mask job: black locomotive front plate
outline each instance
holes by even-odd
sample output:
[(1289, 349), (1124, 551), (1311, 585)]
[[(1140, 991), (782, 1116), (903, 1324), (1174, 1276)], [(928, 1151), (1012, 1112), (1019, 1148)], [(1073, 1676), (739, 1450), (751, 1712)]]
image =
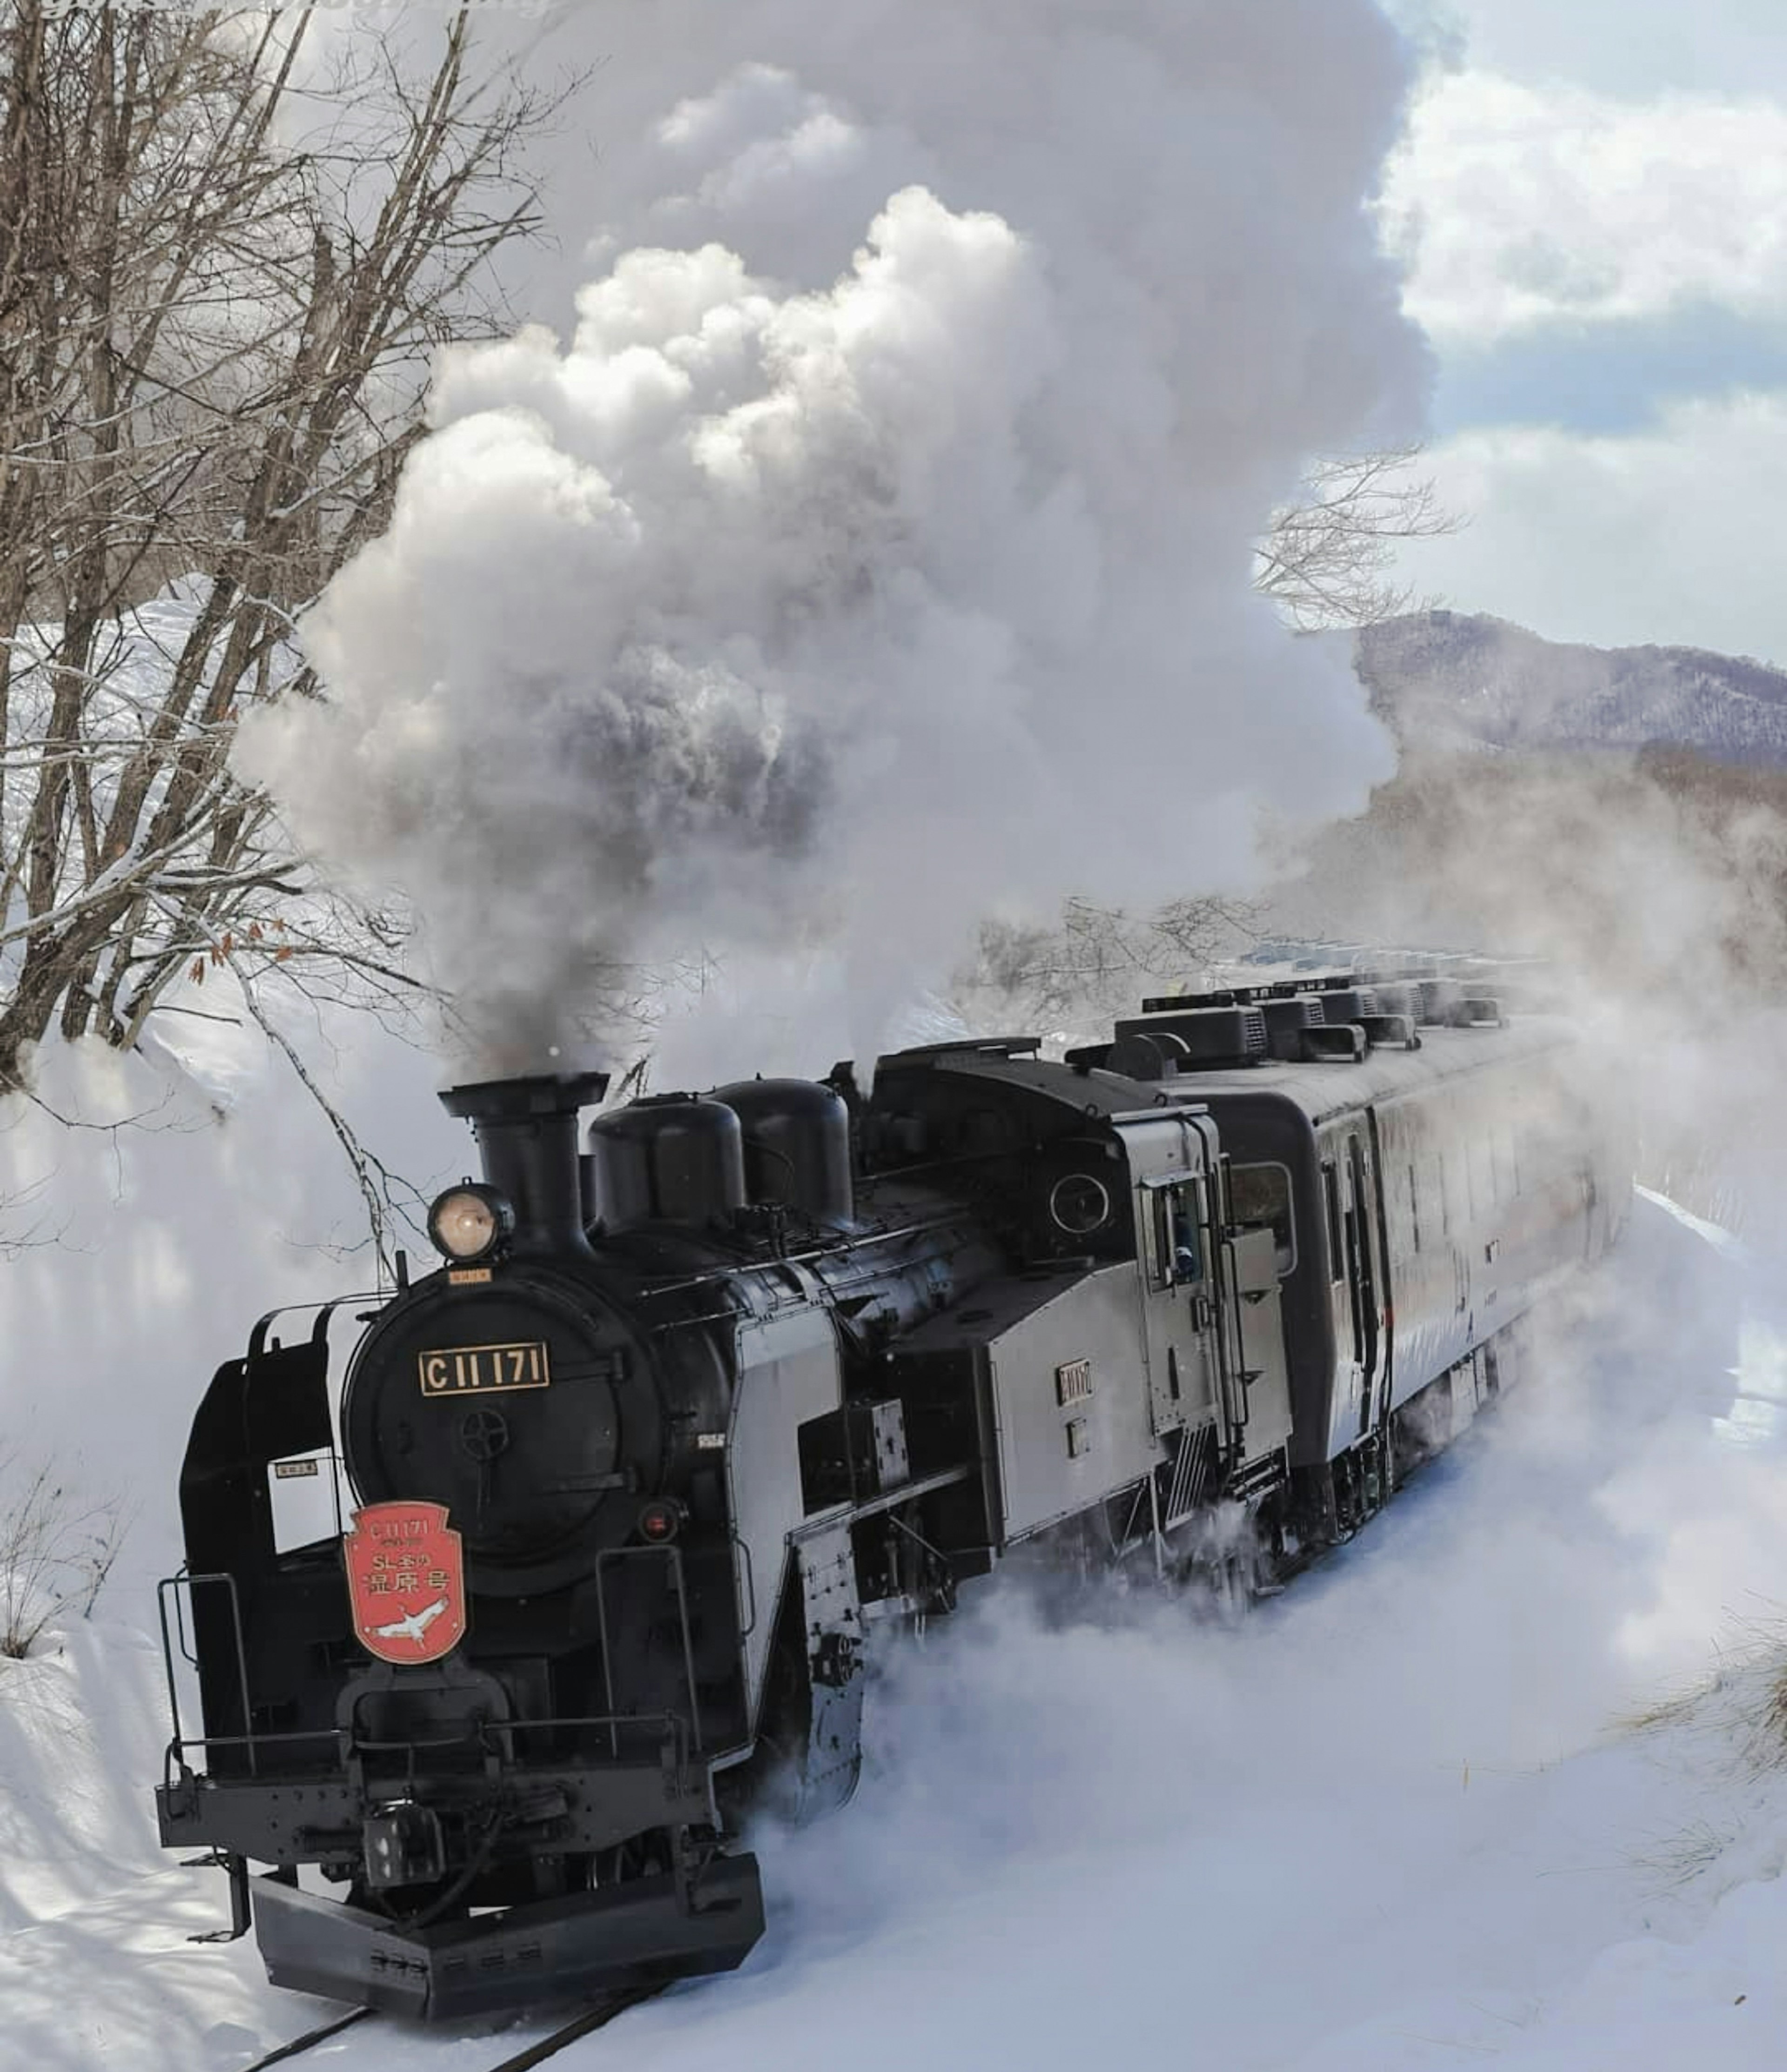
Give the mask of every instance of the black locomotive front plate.
[(422, 1394), (431, 1396), (548, 1387), (551, 1379), (548, 1346), (543, 1340), (522, 1342), (425, 1350), (417, 1354), (418, 1376)]

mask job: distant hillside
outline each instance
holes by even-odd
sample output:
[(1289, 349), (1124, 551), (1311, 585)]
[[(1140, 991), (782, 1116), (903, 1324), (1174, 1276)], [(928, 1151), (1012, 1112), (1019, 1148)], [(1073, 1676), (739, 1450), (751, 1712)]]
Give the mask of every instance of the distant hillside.
[(1610, 650), (1547, 641), (1517, 625), (1491, 617), (1436, 610), (1393, 619), (1358, 635), (1355, 666), (1386, 719), (1408, 743), (1523, 750), (1580, 747), (1684, 747), (1722, 763), (1787, 769), (1787, 672), (1756, 662), (1686, 648), (1645, 646)]

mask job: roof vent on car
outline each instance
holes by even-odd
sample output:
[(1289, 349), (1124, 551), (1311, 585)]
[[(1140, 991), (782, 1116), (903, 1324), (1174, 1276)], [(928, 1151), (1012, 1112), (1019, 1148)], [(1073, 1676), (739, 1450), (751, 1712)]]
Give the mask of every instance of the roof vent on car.
[(1480, 989), (1450, 978), (1422, 980), (1419, 984), (1420, 1005), (1419, 1019), (1423, 1023), (1459, 1027), (1503, 1025), (1506, 1019), (1500, 998)]
[(1249, 1066), (1266, 1061), (1270, 1053), (1266, 1018), (1257, 1006), (1237, 1005), (1157, 1013), (1117, 1022), (1114, 1030), (1118, 1046), (1132, 1038), (1175, 1038), (1184, 1046), (1184, 1054), (1175, 1060), (1181, 1072)]
[(1323, 997), (1305, 994), (1290, 997), (1268, 997), (1260, 1001), (1259, 1009), (1267, 1024), (1270, 1054), (1275, 1060), (1288, 1063), (1339, 1061), (1356, 1062), (1365, 1057), (1368, 1046), (1365, 1033), (1356, 1023), (1329, 1021)]
[(1115, 1041), (1105, 1049), (1100, 1062), (1104, 1068), (1139, 1081), (1152, 1082), (1164, 1079), (1175, 1071), (1188, 1067), (1189, 1048), (1181, 1036), (1165, 1030), (1145, 1033), (1132, 1029), (1126, 1031), (1119, 1029)]

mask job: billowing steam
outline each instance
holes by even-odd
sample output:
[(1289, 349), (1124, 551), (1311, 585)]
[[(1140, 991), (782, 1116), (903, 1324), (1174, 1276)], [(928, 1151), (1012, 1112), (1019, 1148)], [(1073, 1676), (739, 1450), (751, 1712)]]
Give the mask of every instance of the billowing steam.
[(495, 1061), (522, 1063), (610, 1017), (654, 960), (833, 944), (888, 985), (949, 956), (986, 910), (1085, 889), (1117, 900), (1246, 881), (1261, 807), (1300, 821), (1355, 808), (1391, 759), (1341, 655), (1288, 638), (1248, 589), (1251, 543), (1308, 454), (1408, 430), (1425, 366), (1364, 208), (1401, 108), (1403, 54), (1366, 0), (909, 0), (785, 4), (613, 10), (590, 109), (602, 153), (585, 166), (595, 267), (568, 348), (545, 330), (447, 358), (388, 532), (339, 578), (306, 627), (331, 700), (274, 715), (243, 747), (325, 858), (408, 893)]

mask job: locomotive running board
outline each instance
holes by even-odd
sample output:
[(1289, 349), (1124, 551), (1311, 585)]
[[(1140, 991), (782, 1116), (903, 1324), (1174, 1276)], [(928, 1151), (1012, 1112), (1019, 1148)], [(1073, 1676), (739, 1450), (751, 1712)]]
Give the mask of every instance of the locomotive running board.
[(273, 1984), (426, 2021), (516, 2011), (549, 2000), (591, 1997), (736, 1968), (761, 1937), (765, 1922), (757, 1860), (746, 1853), (713, 1860), (700, 1875), (698, 1912), (684, 1911), (672, 1875), (651, 1877), (472, 1918), (405, 1930), (389, 1919), (264, 1876), (253, 1881), (253, 1908), (258, 1944)]

